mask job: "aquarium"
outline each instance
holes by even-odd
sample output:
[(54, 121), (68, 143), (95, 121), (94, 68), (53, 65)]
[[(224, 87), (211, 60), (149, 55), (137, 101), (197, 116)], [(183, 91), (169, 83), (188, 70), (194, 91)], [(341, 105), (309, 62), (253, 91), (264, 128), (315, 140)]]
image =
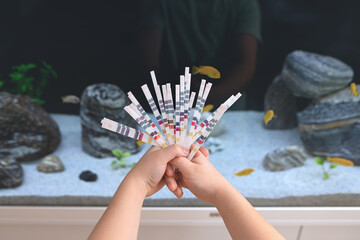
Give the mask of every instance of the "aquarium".
[[(359, 3), (355, 1), (255, 1), (209, 1), (208, 5), (198, 8), (195, 3), (170, 1), (107, 1), (73, 2), (69, 5), (59, 1), (13, 1), (0, 4), (0, 15), (9, 20), (1, 22), (0, 67), (0, 206), (107, 206), (120, 183), (141, 157), (153, 145), (165, 147), (176, 143), (187, 147), (195, 153), (202, 146), (210, 151), (209, 159), (219, 172), (256, 207), (360, 206), (360, 98), (359, 94), (360, 56)], [(185, 187), (180, 200), (165, 187), (144, 201), (144, 207), (204, 207), (210, 205), (198, 199)]]

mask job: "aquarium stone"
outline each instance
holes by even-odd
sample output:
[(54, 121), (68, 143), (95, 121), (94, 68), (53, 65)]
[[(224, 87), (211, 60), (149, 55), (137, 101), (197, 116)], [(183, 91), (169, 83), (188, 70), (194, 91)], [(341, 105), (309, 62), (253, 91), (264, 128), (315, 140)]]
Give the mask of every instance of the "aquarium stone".
[(58, 146), (60, 142), (60, 132), (57, 124), (42, 107), (29, 97), (25, 96), (14, 95), (6, 92), (0, 92), (0, 158), (13, 158), (19, 161), (29, 161), (38, 159), (53, 152)]
[(303, 166), (305, 161), (308, 157), (306, 153), (302, 147), (297, 146), (293, 145), (294, 146), (290, 146), (282, 148), (278, 148), (271, 152), (267, 154), (263, 160), (263, 167), (268, 171), (282, 171), (296, 167)]
[(115, 85), (102, 83), (87, 86), (82, 95), (80, 105), (80, 112), (82, 131), (82, 150), (94, 157), (101, 158), (113, 156), (112, 151), (114, 149), (119, 149), (125, 152), (135, 153), (139, 151), (139, 147), (134, 140), (118, 134), (110, 132), (102, 128), (101, 127), (101, 118), (106, 117), (131, 127), (136, 128), (137, 124), (123, 109), (129, 102), (125, 93), (120, 88)]
[(48, 155), (44, 157), (38, 165), (37, 168), (38, 171), (46, 173), (61, 172), (65, 170), (64, 166), (62, 162), (57, 156), (53, 155)]
[(264, 108), (266, 113), (269, 110), (273, 110), (276, 116), (272, 121), (269, 121), (265, 128), (270, 129), (289, 129), (297, 127), (296, 106), (296, 99), (290, 90), (281, 78), (281, 76), (277, 76), (267, 90), (265, 95)]
[(23, 170), (21, 165), (14, 159), (2, 159), (4, 160), (0, 160), (0, 188), (13, 188), (18, 186), (22, 183), (23, 179)]
[(354, 162), (355, 165), (360, 165), (360, 101), (351, 96), (347, 95), (346, 92), (351, 90), (345, 89), (344, 90), (337, 92), (318, 101), (320, 103), (311, 105), (298, 115), (299, 125), (299, 129), (301, 134), (301, 138), (307, 150), (315, 156), (334, 157), (340, 157), (348, 159)]
[(309, 98), (318, 98), (335, 91), (343, 88), (351, 82), (354, 74), (352, 68), (336, 58), (298, 50), (289, 54), (286, 59), (281, 75), (282, 78), (289, 88), (291, 89), (295, 96)]
[(92, 182), (97, 180), (97, 174), (94, 173), (88, 170), (81, 172), (81, 174), (79, 176), (80, 179), (85, 181), (88, 182)]

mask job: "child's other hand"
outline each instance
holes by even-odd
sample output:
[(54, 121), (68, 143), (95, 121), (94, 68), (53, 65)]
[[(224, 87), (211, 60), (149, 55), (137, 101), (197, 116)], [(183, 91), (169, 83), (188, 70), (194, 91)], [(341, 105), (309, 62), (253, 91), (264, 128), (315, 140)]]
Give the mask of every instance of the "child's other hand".
[(194, 157), (191, 161), (184, 157), (177, 157), (169, 163), (173, 165), (180, 171), (176, 171), (172, 174), (167, 169), (167, 176), (165, 179), (168, 186), (176, 185), (176, 187), (184, 187), (188, 189), (197, 197), (203, 201), (214, 204), (215, 195), (218, 191), (220, 189), (228, 184), (228, 181), (223, 177), (221, 173), (217, 171), (215, 167), (211, 163), (208, 158), (209, 153), (207, 149), (201, 147), (199, 152), (196, 153)]
[[(129, 173), (126, 179), (132, 179), (135, 181), (139, 181), (141, 187), (142, 185), (147, 197), (152, 195), (158, 191), (164, 186), (165, 182), (163, 178), (164, 175), (169, 162), (173, 159), (177, 157), (185, 157), (189, 155), (189, 150), (184, 147), (175, 144), (164, 148), (156, 147), (151, 147), (143, 156)], [(179, 194), (176, 196), (181, 197), (182, 195), (182, 190), (181, 195)]]

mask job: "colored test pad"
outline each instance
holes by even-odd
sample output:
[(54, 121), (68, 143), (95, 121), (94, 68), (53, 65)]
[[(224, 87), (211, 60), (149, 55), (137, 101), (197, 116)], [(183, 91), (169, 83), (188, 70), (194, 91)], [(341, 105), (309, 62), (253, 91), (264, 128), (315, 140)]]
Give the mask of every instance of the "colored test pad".
[(189, 148), (194, 144), (187, 159), (191, 160), (209, 136), (211, 132), (225, 112), (241, 97), (241, 92), (231, 96), (215, 111), (206, 119), (200, 123), (200, 119), (202, 111), (212, 86), (212, 84), (202, 79), (196, 101), (195, 107), (193, 108), (196, 92), (190, 92), (191, 79), (191, 75), (187, 66), (184, 75), (181, 74), (179, 84), (175, 84), (174, 99), (172, 92), (172, 87), (170, 83), (159, 86), (154, 71), (150, 72), (151, 77), (157, 102), (155, 101), (147, 84), (145, 84), (141, 87), (156, 120), (156, 125), (151, 119), (132, 93), (128, 91), (128, 97), (132, 103), (123, 109), (144, 129), (140, 130), (129, 127), (107, 118), (103, 118), (101, 122), (101, 127), (110, 131), (150, 144), (156, 146), (165, 147), (176, 143)]

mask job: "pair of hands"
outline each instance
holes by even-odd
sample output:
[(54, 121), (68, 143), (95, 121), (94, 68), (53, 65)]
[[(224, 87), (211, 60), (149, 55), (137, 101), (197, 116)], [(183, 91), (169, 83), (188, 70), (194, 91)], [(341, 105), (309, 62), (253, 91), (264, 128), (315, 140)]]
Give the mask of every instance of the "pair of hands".
[[(216, 193), (226, 180), (215, 168), (210, 162), (208, 158), (209, 153), (207, 149), (201, 147), (192, 160), (191, 162), (186, 158), (189, 154), (189, 150), (182, 146), (174, 144), (165, 148), (155, 147), (151, 147), (138, 162), (128, 175), (128, 180), (140, 182), (143, 187), (144, 185), (143, 191), (147, 197), (152, 195), (161, 189), (166, 184), (170, 191), (171, 191), (179, 198), (181, 198), (183, 194), (182, 187), (187, 188), (197, 197), (202, 200), (209, 203), (214, 203)], [(176, 171), (171, 167), (176, 166)]]

